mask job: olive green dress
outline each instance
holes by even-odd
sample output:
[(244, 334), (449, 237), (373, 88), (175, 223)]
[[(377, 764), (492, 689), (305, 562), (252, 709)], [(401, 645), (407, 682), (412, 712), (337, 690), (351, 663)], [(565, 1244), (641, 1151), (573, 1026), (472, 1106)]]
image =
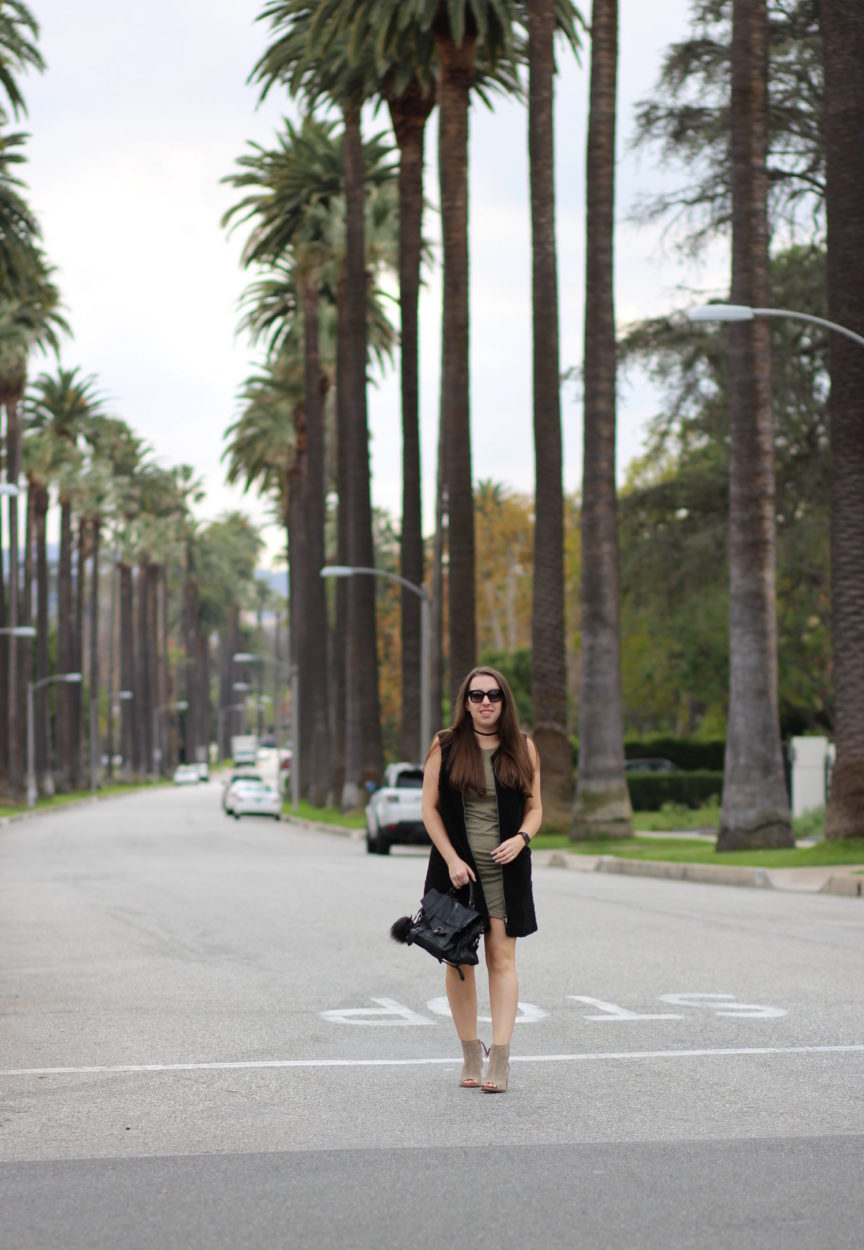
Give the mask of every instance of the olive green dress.
[(471, 791), (464, 793), (465, 821), (469, 845), (476, 864), (486, 901), (490, 917), (505, 920), (505, 905), (501, 867), (491, 858), (491, 851), (500, 844), (499, 818), (492, 761), (492, 751), (480, 749), (484, 767), (486, 787), (483, 796)]

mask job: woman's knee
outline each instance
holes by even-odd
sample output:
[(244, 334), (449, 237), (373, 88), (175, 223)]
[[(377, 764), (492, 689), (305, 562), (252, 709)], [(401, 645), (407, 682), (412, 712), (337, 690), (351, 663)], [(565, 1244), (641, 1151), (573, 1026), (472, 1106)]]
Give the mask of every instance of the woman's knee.
[(499, 975), (515, 974), (515, 940), (510, 938), (503, 934), (499, 937), (489, 933), (485, 945), (485, 957), (488, 971)]

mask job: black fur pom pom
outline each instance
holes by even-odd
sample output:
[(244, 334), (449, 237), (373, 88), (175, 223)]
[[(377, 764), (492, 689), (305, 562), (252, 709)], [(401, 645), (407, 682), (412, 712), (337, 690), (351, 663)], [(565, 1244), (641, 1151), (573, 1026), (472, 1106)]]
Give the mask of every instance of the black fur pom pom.
[(390, 932), (391, 938), (398, 943), (406, 944), (410, 944), (410, 934), (413, 922), (411, 916), (404, 916), (396, 920), (391, 927)]

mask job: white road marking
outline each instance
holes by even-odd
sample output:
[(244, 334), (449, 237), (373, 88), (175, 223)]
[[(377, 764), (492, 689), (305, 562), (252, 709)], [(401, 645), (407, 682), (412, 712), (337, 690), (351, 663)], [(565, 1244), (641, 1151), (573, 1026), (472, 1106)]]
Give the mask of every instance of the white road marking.
[[(195, 1063), (120, 1065), (98, 1065), (38, 1068), (0, 1069), (0, 1077), (67, 1075), (165, 1073), (191, 1071), (219, 1071), (289, 1069), (454, 1065), (462, 1061), (451, 1055), (447, 1058), (385, 1059), (296, 1059)], [(541, 1063), (554, 1062), (619, 1061), (631, 1060), (814, 1055), (821, 1054), (864, 1054), (864, 1044), (843, 1045), (733, 1048), (608, 1052), (586, 1052), (528, 1055), (511, 1055), (511, 1062)]]
[[(536, 1023), (548, 1017), (549, 1012), (537, 1005), (519, 1000), (515, 1024)], [(434, 1014), (448, 1019), (452, 1016), (448, 1000), (445, 995), (431, 999), (427, 1003), (427, 1008)], [(481, 1014), (477, 1016), (479, 1023), (492, 1024), (491, 1016)]]

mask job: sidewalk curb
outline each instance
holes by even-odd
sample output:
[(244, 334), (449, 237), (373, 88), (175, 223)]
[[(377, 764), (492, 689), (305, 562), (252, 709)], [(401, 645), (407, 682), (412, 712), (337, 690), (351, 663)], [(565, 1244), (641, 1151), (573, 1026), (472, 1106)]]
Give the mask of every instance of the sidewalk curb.
[(817, 892), (852, 897), (864, 897), (864, 876), (854, 877), (850, 875), (844, 876), (833, 875), (820, 888)]
[[(781, 892), (830, 894), (848, 897), (864, 897), (864, 876), (833, 873), (822, 882), (811, 887), (800, 884), (784, 884), (772, 878), (770, 869), (732, 865), (693, 864), (658, 861), (631, 860), (612, 856), (581, 856), (559, 852), (547, 852), (542, 860), (543, 852), (535, 853), (535, 863), (544, 866), (584, 872), (601, 872), (740, 887), (775, 890)], [(787, 872), (812, 870), (781, 870)]]

